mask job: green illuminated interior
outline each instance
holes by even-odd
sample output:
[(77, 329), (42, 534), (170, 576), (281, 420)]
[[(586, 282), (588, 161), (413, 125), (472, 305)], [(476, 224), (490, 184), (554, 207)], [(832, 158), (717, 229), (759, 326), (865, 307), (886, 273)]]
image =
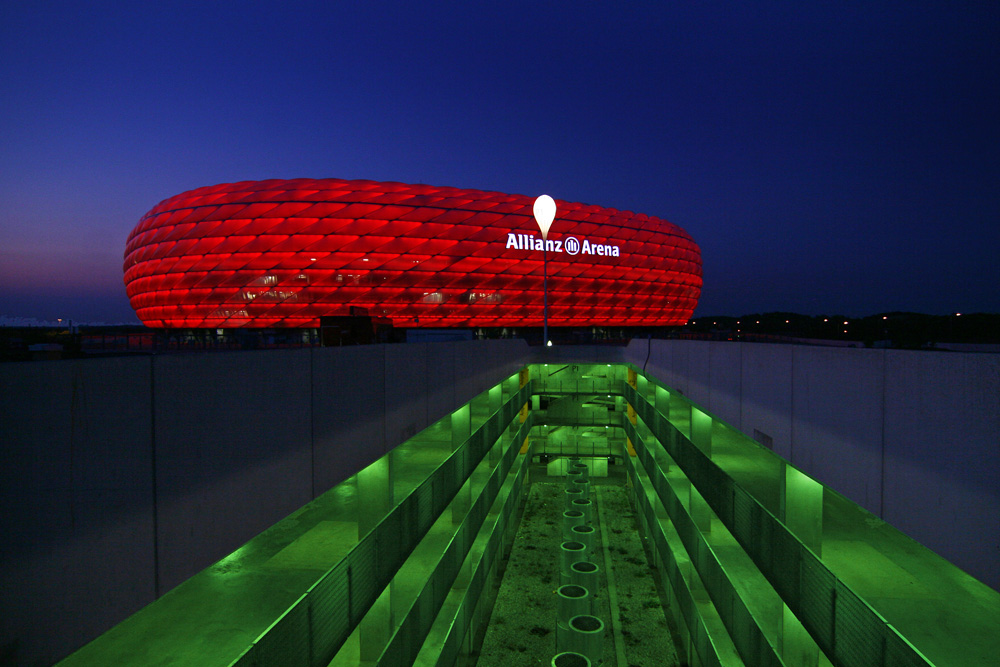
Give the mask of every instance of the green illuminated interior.
[(628, 366), (600, 364), (535, 364), (480, 395), (71, 655), (60, 665), (257, 665), (452, 664), (473, 651), (490, 618), (490, 607), (531, 481), (561, 480), (569, 454), (592, 461), (595, 474), (612, 474), (629, 486), (665, 611), (680, 641), (678, 650), (694, 664), (752, 665), (991, 664), (1000, 653), (1000, 595), (661, 384)]

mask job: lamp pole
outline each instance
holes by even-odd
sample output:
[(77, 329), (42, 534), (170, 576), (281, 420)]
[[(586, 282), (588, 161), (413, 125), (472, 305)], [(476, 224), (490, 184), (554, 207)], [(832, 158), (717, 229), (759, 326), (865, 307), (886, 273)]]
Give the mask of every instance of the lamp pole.
[(556, 205), (553, 199), (547, 195), (540, 195), (535, 201), (533, 207), (533, 214), (542, 234), (543, 242), (543, 347), (549, 346), (547, 315), (547, 235), (555, 216), (556, 210)]
[(547, 311), (547, 240), (543, 233), (543, 346), (547, 346), (549, 339), (548, 334)]

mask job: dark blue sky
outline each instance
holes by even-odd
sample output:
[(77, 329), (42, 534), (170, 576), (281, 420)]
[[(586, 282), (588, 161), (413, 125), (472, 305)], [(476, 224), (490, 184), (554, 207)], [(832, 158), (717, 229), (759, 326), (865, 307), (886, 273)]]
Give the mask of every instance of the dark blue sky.
[(368, 178), (552, 196), (661, 216), (685, 228), (702, 247), (705, 285), (697, 315), (781, 310), (859, 316), (885, 311), (1000, 312), (1000, 6), (997, 2), (549, 3), (531, 2), (156, 3), (3, 2), (0, 14), (0, 316), (136, 322), (124, 294), (121, 266), (126, 237), (142, 215), (164, 198), (198, 186), (249, 179), (308, 177)]

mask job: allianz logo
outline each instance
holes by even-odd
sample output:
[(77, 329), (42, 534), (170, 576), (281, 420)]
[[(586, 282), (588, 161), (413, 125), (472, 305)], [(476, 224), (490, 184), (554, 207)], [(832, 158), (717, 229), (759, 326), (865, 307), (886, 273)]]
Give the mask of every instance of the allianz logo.
[(576, 255), (580, 254), (617, 257), (622, 256), (618, 245), (592, 243), (585, 239), (581, 242), (577, 237), (569, 236), (562, 240), (542, 239), (533, 235), (513, 232), (509, 232), (506, 244), (506, 249), (534, 250), (560, 253), (564, 252), (570, 255)]

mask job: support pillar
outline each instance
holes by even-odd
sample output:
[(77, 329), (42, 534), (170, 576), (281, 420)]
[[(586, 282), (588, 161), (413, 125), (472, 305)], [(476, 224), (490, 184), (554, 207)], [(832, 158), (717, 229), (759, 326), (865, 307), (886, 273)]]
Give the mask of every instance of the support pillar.
[(654, 405), (657, 411), (664, 415), (665, 417), (669, 417), (670, 401), (670, 391), (661, 386), (656, 386), (655, 390)]
[(502, 407), (503, 399), (502, 384), (499, 384), (489, 389), (489, 414), (492, 415), (496, 413)]
[[(391, 456), (385, 456), (357, 473), (358, 527), (359, 539), (365, 537), (394, 507), (393, 489), (394, 480)], [(391, 638), (393, 630), (392, 599), (393, 585), (391, 581), (366, 614), (359, 625), (360, 657), (362, 661), (376, 661)]]
[[(678, 391), (672, 391), (669, 396), (670, 406), (670, 412), (667, 416), (672, 422), (677, 423), (675, 420), (682, 420), (684, 416), (689, 415), (690, 409), (690, 405)], [(690, 425), (686, 430), (682, 423), (677, 425), (681, 433), (688, 437), (690, 436)]]
[(655, 386), (654, 405), (656, 413), (654, 425), (659, 429), (666, 425), (664, 423), (669, 421), (670, 411), (670, 392), (662, 386)]
[(692, 405), (690, 408), (691, 432), (690, 438), (693, 444), (707, 456), (711, 459), (712, 449), (712, 426), (713, 418), (709, 415)]
[(489, 465), (491, 469), (496, 467), (500, 462), (504, 453), (503, 444), (504, 439), (502, 436), (489, 448), (488, 457)]
[(799, 540), (809, 548), (818, 557), (822, 556), (823, 512), (823, 486), (804, 473), (783, 462), (782, 487), (780, 497), (779, 518)]
[(819, 649), (806, 630), (793, 614), (786, 604), (782, 603), (782, 616), (778, 639), (779, 652), (783, 660), (784, 664), (805, 667), (816, 667), (819, 663)]
[[(462, 447), (468, 440), (471, 434), (471, 404), (466, 404), (451, 414), (451, 443), (453, 452)], [(453, 523), (460, 523), (468, 512), (471, 506), (472, 498), (472, 484), (466, 479), (456, 494), (451, 506)]]
[(705, 533), (711, 532), (711, 521), (712, 513), (709, 506), (703, 497), (691, 483), (690, 487), (689, 506), (689, 510), (691, 517), (698, 529)]
[(640, 397), (648, 400), (648, 391), (649, 387), (647, 378), (643, 375), (637, 373), (637, 377), (636, 388), (637, 392)]

